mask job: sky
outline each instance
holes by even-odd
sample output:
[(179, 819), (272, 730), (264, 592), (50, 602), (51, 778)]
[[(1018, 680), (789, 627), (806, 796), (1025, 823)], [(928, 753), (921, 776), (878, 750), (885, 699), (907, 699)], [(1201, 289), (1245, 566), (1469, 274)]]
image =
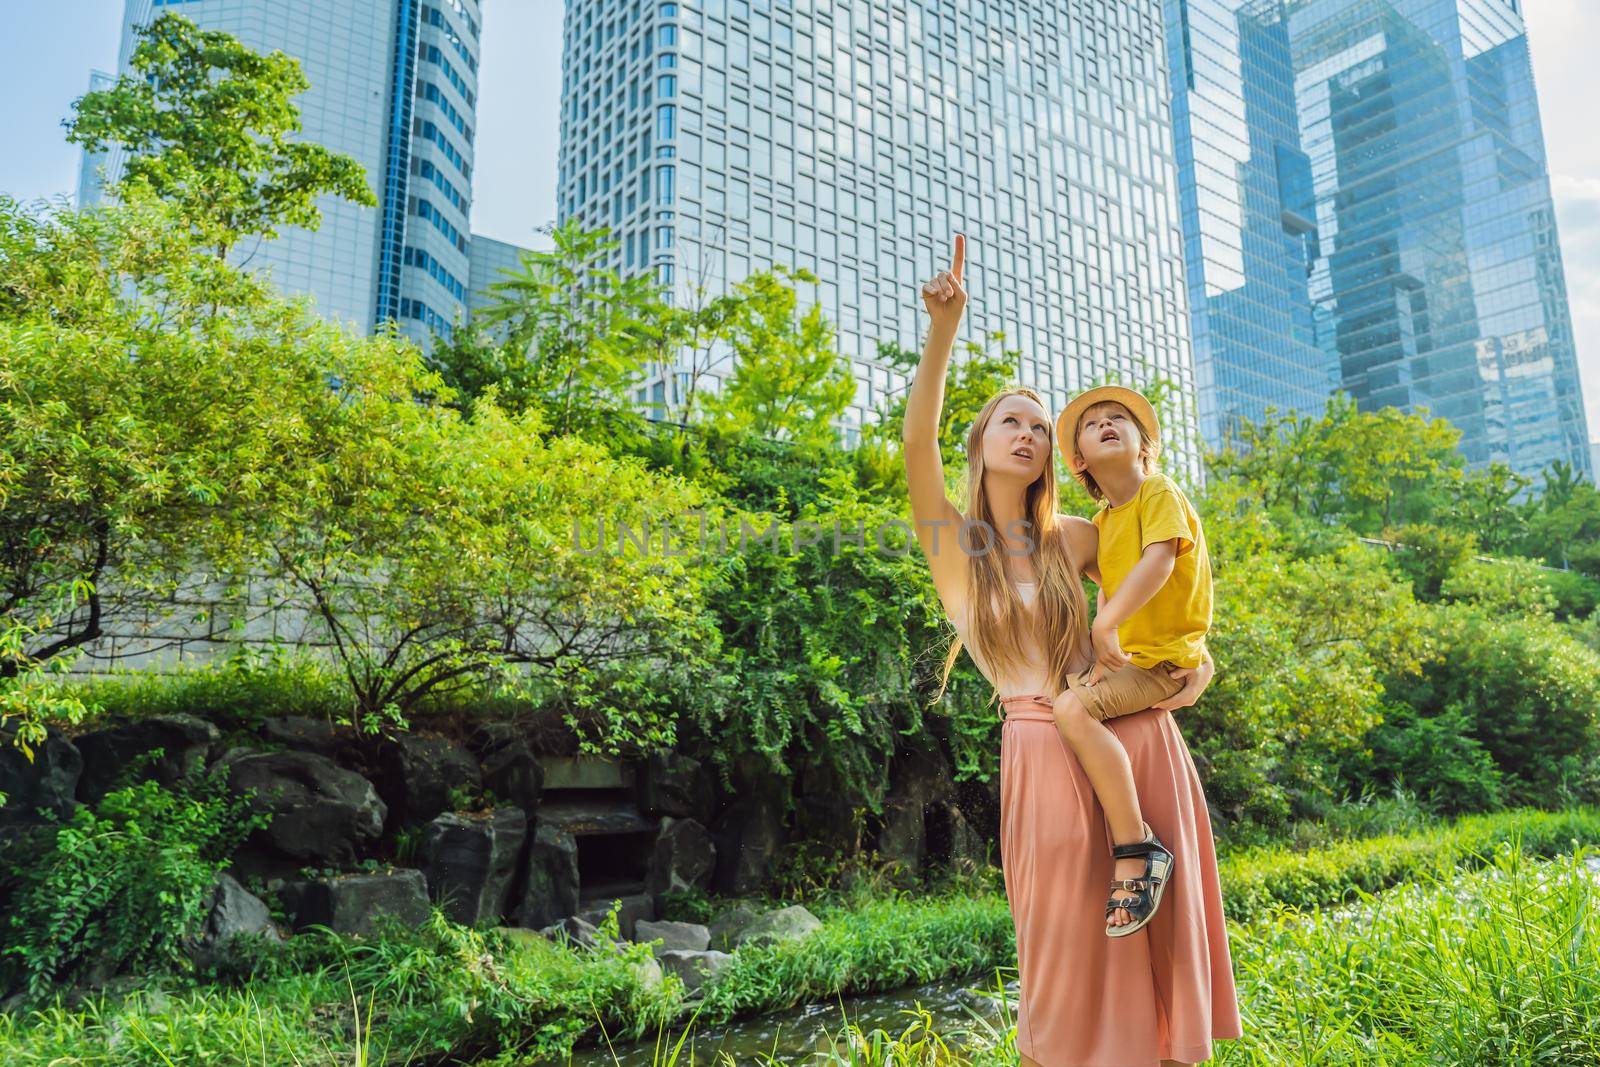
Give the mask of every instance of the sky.
[[(484, 0), (472, 232), (533, 247), (545, 243), (533, 229), (554, 221), (561, 49), (561, 0)], [(1600, 98), (1600, 66), (1594, 60), (1594, 43), (1600, 40), (1600, 0), (1524, 0), (1568, 289), (1592, 439), (1600, 440), (1600, 139), (1594, 136), (1591, 110)], [(31, 1), (6, 5), (6, 33), (0, 36), (0, 100), (7, 101), (7, 150), (0, 154), (0, 191), (26, 201), (74, 191), (80, 152), (64, 141), (60, 122), (86, 88), (90, 70), (115, 68), (123, 0), (60, 0), (48, 4)]]

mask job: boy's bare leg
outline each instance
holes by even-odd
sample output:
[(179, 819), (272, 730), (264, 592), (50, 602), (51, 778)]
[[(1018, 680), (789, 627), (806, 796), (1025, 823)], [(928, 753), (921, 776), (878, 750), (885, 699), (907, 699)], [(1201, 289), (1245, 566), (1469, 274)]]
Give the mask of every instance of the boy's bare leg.
[[(1078, 757), (1105, 812), (1115, 844), (1133, 843), (1144, 839), (1144, 827), (1130, 761), (1121, 743), (1109, 728), (1089, 714), (1075, 694), (1070, 691), (1059, 696), (1055, 705), (1055, 722), (1064, 741)], [(1139, 878), (1145, 869), (1145, 857), (1124, 857), (1115, 861), (1114, 879)], [(1133, 921), (1125, 908), (1111, 912), (1107, 926), (1121, 926)], [(1134, 892), (1118, 888), (1109, 895), (1120, 899), (1133, 898)]]

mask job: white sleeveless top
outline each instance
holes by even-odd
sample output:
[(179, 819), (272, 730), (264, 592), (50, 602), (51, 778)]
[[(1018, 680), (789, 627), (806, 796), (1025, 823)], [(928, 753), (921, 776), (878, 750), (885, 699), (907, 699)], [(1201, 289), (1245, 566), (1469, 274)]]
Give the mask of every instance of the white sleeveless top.
[[(968, 653), (981, 672), (995, 687), (1003, 699), (1013, 695), (1052, 695), (1045, 652), (1033, 634), (1024, 634), (1022, 652), (1027, 667), (1013, 677), (997, 678), (992, 668), (986, 663), (970, 640), (966, 612), (962, 611), (959, 619), (948, 615)], [(1030, 612), (1037, 592), (1036, 582), (1019, 582), (1017, 588), (1024, 605)]]

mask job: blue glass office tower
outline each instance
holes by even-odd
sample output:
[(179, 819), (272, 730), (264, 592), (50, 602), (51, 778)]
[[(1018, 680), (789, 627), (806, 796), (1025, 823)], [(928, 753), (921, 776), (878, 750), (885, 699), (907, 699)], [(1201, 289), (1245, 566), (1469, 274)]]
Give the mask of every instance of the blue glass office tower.
[[(698, 282), (714, 293), (774, 264), (803, 266), (821, 279), (819, 298), (859, 381), (856, 403), (839, 429), (845, 442), (906, 379), (876, 358), (879, 340), (919, 351), (925, 325), (917, 285), (947, 263), (954, 231), (969, 235), (967, 338), (999, 330), (1022, 355), (1017, 375), (1059, 407), (1082, 386), (1108, 372), (1139, 382), (1162, 375), (1194, 394), (1161, 0), (1037, 0), (1031, 4), (961, 0), (680, 0), (568, 0), (565, 19), (558, 215), (610, 228), (621, 245), (610, 265), (629, 273), (650, 271), (682, 298)], [(1192, 411), (1167, 428), (1174, 465), (1195, 464), (1197, 451)], [(682, 382), (680, 371), (647, 388), (643, 403), (661, 399)]]
[[(295, 99), (304, 126), (299, 136), (357, 159), (380, 205), (370, 209), (328, 196), (318, 203), (323, 217), (318, 231), (285, 226), (276, 240), (241, 243), (234, 258), (252, 270), (266, 272), (284, 292), (311, 295), (318, 313), (366, 329), (394, 319), (405, 333), (426, 346), (435, 330), (446, 334), (468, 305), (471, 188), (481, 13), (476, 0), (126, 0), (119, 70), (127, 71), (137, 27), (168, 11), (188, 17), (203, 29), (226, 31), (257, 51), (281, 50), (299, 60), (312, 88)], [(84, 158), (79, 201), (99, 199), (99, 169), (112, 181), (121, 173), (122, 153), (117, 147), (107, 154)]]
[(1320, 413), (1334, 384), (1329, 361), (1316, 342), (1308, 286), (1308, 266), (1317, 247), (1309, 161), (1301, 149), (1287, 16), (1283, 0), (1165, 0), (1164, 9), (1200, 428), (1207, 445), (1220, 448), (1239, 419), (1260, 421), (1270, 408)]
[(1519, 0), (1292, 0), (1290, 22), (1302, 143), (1310, 161), (1316, 208), (1317, 246), (1310, 285), (1321, 345), (1338, 367), (1343, 385), (1363, 407), (1427, 408), (1462, 430), (1461, 449), (1473, 467), (1498, 461), (1535, 478), (1556, 459), (1590, 474), (1590, 450), (1529, 54)]

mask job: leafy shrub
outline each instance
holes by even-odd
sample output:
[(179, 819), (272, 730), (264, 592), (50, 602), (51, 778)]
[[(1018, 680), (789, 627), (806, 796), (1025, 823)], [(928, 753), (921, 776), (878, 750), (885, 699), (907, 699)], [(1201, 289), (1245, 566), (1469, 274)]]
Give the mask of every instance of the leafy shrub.
[(1600, 795), (1600, 655), (1573, 638), (1564, 626), (1546, 618), (1521, 618), (1462, 604), (1429, 607), (1431, 653), (1418, 674), (1392, 674), (1384, 680), (1388, 702), (1409, 705), (1421, 718), (1457, 714), (1457, 723), (1492, 757), (1503, 779), (1506, 803), (1548, 805), (1591, 801)]
[(0, 932), (0, 989), (22, 982), (31, 998), (43, 997), (60, 982), (96, 983), (125, 970), (179, 965), (184, 941), (202, 922), (208, 893), (235, 848), (269, 817), (249, 812), (247, 799), (230, 795), (221, 776), (195, 776), (170, 791), (152, 780), (109, 793), (93, 807), (80, 807), (65, 824), (40, 828), (37, 859), (12, 871), (11, 899)]
[(1418, 794), (1433, 811), (1448, 814), (1496, 810), (1502, 802), (1502, 778), (1491, 754), (1472, 734), (1473, 724), (1463, 708), (1453, 705), (1437, 716), (1422, 716), (1410, 707), (1400, 705), (1387, 708), (1384, 720), (1367, 736), (1371, 754), (1348, 763), (1344, 777), (1377, 785), (1404, 787)]

